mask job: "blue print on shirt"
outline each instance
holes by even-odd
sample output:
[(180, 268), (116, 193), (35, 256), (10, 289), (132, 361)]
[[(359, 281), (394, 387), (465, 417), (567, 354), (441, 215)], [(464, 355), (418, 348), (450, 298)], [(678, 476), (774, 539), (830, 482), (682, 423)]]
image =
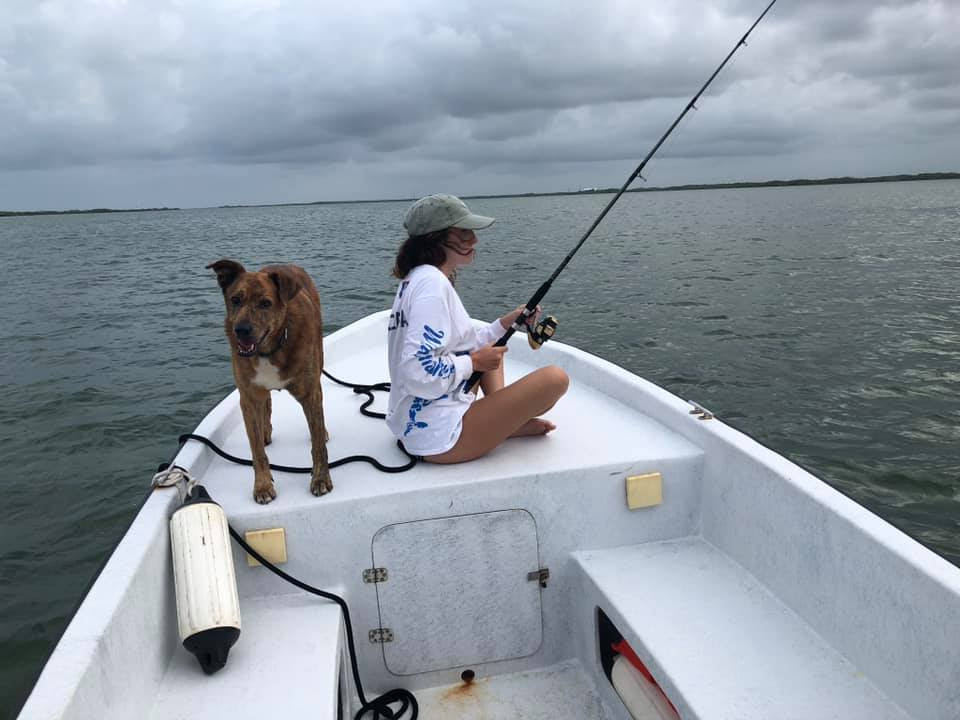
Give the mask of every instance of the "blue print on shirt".
[[(419, 397), (415, 397), (411, 405), (409, 412), (409, 420), (403, 434), (405, 438), (414, 428), (422, 429), (428, 427), (428, 423), (417, 420), (417, 414), (425, 407), (431, 404), (435, 400), (429, 400)], [(444, 399), (448, 395), (444, 395), (436, 400)]]
[(446, 333), (432, 329), (429, 325), (424, 325), (422, 340), (420, 347), (415, 356), (427, 374), (442, 379), (455, 373), (455, 365), (451, 363), (445, 363), (442, 359), (435, 357), (434, 352), (442, 346), (442, 339)]

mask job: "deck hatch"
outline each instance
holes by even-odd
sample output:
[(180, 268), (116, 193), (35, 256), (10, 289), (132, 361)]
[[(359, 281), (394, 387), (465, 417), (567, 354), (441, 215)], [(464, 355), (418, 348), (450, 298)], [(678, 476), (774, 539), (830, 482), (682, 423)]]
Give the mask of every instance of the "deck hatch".
[(376, 533), (372, 542), (373, 567), (388, 568), (389, 582), (375, 584), (382, 628), (391, 628), (394, 642), (382, 645), (386, 668), (393, 674), (407, 675), (530, 656), (539, 649), (542, 639), (541, 584), (528, 579), (532, 568), (540, 568), (536, 527), (532, 514), (524, 510), (508, 510), (388, 525)]

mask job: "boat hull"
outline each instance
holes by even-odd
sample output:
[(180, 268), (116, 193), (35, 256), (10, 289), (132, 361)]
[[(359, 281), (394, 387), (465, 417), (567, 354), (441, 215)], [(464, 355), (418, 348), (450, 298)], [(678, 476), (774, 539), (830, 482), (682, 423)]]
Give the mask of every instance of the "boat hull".
[[(960, 718), (960, 664), (949, 628), (960, 627), (960, 571), (803, 469), (690, 403), (616, 365), (555, 341), (536, 353), (517, 337), (509, 345), (507, 381), (547, 362), (561, 365), (572, 378), (569, 392), (548, 415), (559, 427), (547, 437), (511, 439), (481, 460), (454, 466), (421, 465), (402, 475), (380, 474), (361, 462), (334, 469), (335, 491), (319, 499), (309, 492), (307, 476), (274, 473), (279, 498), (264, 507), (252, 501), (252, 471), (223, 461), (199, 443), (187, 442), (175, 461), (203, 483), (239, 532), (283, 528), (286, 541), (285, 571), (315, 586), (338, 591), (351, 607), (359, 669), (368, 695), (400, 685), (422, 693), (425, 716), (446, 717), (453, 697), (473, 699), (461, 716), (482, 707), (481, 692), (522, 703), (524, 682), (542, 689), (565, 677), (577, 689), (579, 717), (553, 708), (554, 717), (627, 718), (626, 711), (601, 667), (599, 629), (601, 612), (637, 652), (682, 717), (814, 717), (837, 711), (844, 717)], [(247, 566), (245, 554), (233, 547), (244, 630), (224, 671), (208, 679), (178, 643), (167, 521), (178, 503), (174, 490), (156, 490), (141, 510), (67, 629), (22, 712), (20, 718), (125, 718), (155, 707), (154, 717), (173, 717), (187, 706), (171, 698), (206, 692), (233, 700), (227, 709), (204, 705), (213, 718), (260, 710), (255, 689), (281, 682), (291, 718), (308, 705), (336, 718), (336, 704), (357, 702), (346, 664), (343, 621), (335, 607), (301, 595), (264, 568)], [(526, 606), (483, 604), (482, 573), (504, 565), (495, 535), (454, 521), (513, 511), (530, 516), (537, 562), (528, 571), (549, 571), (544, 587), (532, 583), (540, 608), (525, 616)], [(360, 397), (324, 380), (330, 458), (366, 453), (395, 466), (406, 461), (383, 422), (359, 415)], [(339, 378), (367, 384), (385, 380), (387, 311), (367, 317), (325, 338), (326, 368)], [(299, 405), (283, 392), (274, 394), (274, 440), (267, 452), (275, 463), (309, 466), (309, 435)], [(504, 635), (461, 627), (456, 652), (444, 638), (445, 619), (430, 633), (402, 614), (440, 617), (459, 589), (479, 602), (464, 605), (457, 624), (491, 611), (520, 629)], [(213, 409), (195, 431), (237, 456), (249, 453), (235, 392)], [(376, 538), (390, 528), (432, 522), (425, 535), (404, 536), (411, 556), (392, 548), (396, 575), (383, 584), (363, 582), (364, 570), (376, 569)], [(627, 487), (634, 476), (658, 477), (660, 500), (631, 508)], [(388, 650), (383, 642), (386, 596), (407, 578), (408, 588), (389, 606), (400, 634)], [(389, 658), (411, 632), (424, 661), (405, 666)], [(418, 585), (438, 593), (434, 610), (410, 599)], [(451, 557), (434, 551), (474, 536)], [(250, 611), (260, 632), (269, 627), (280, 646), (250, 629)], [(751, 640), (752, 618), (760, 618), (767, 634)], [(495, 717), (515, 717), (518, 706), (499, 705)], [(791, 673), (792, 690), (784, 693), (783, 672)], [(649, 604), (666, 609), (657, 616), (644, 611)]]

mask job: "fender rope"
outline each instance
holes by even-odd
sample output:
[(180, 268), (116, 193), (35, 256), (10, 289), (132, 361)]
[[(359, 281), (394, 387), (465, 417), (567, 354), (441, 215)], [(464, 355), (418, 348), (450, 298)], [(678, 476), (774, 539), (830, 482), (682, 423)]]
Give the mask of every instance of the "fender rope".
[[(399, 719), (409, 708), (412, 712), (411, 720), (415, 720), (418, 716), (419, 708), (416, 698), (410, 691), (403, 688), (393, 689), (368, 702), (364, 694), (355, 655), (356, 653), (349, 610), (345, 600), (337, 595), (317, 589), (289, 575), (268, 561), (248, 544), (245, 540), (232, 526), (228, 526), (230, 535), (242, 548), (267, 568), (288, 582), (305, 591), (335, 602), (339, 605), (343, 613), (352, 672), (361, 704), (361, 707), (355, 715), (353, 720), (361, 720), (366, 713), (373, 713), (372, 720), (383, 718), (390, 720)], [(390, 703), (402, 703), (397, 710), (391, 708)]]
[[(265, 567), (289, 583), (305, 591), (336, 603), (343, 612), (351, 669), (361, 706), (353, 720), (361, 720), (368, 713), (373, 713), (372, 720), (399, 720), (409, 709), (412, 713), (409, 720), (416, 720), (419, 710), (418, 703), (412, 692), (403, 688), (392, 689), (370, 701), (366, 700), (356, 658), (356, 651), (350, 614), (346, 601), (338, 595), (318, 589), (286, 573), (273, 564), (248, 544), (244, 538), (228, 523), (229, 534), (240, 547), (257, 560)], [(181, 502), (190, 495), (198, 483), (186, 469), (164, 463), (158, 469), (151, 486), (151, 493), (155, 488), (166, 487), (176, 487)], [(395, 703), (400, 703), (400, 708), (394, 709), (389, 706)]]

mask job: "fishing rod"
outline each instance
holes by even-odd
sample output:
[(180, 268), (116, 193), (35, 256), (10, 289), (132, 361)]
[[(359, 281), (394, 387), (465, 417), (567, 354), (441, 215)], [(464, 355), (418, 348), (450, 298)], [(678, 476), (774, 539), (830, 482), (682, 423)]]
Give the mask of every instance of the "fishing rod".
[[(641, 173), (647, 163), (667, 139), (689, 110), (696, 109), (696, 102), (740, 47), (746, 45), (746, 39), (776, 2), (772, 0), (769, 4), (690, 101), (661, 137), (587, 230), (576, 245), (563, 260), (552, 274), (538, 289), (529, 300), (518, 318), (505, 333), (493, 346), (503, 347), (516, 331), (532, 330), (527, 326), (527, 321), (534, 313), (539, 303), (549, 291), (554, 281), (593, 232), (614, 205), (637, 177), (644, 179)], [(552, 318), (546, 318), (535, 330), (535, 339), (531, 339), (531, 346), (538, 347), (551, 337), (556, 327), (556, 321)], [(469, 392), (482, 376), (483, 371), (474, 371), (464, 386), (464, 392)]]

